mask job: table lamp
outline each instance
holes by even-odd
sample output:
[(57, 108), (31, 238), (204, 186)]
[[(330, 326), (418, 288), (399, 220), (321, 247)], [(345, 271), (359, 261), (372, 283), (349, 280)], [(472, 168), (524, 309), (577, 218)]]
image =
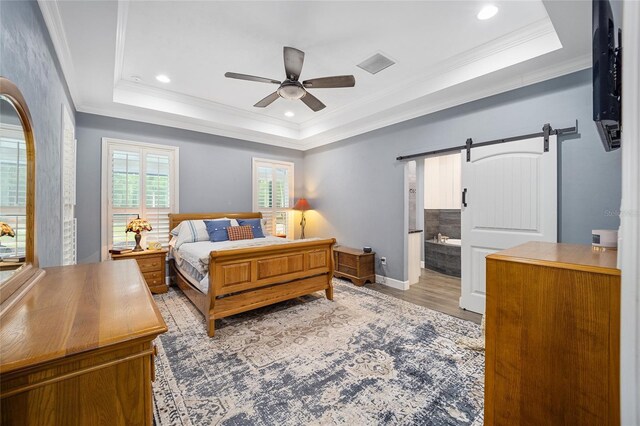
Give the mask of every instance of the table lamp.
[(139, 234), (143, 231), (151, 231), (152, 227), (150, 223), (145, 219), (141, 219), (138, 214), (137, 218), (129, 222), (126, 228), (126, 232), (135, 232), (135, 237), (136, 245), (133, 251), (136, 252), (144, 251), (144, 249), (140, 246), (141, 234)]
[(310, 210), (311, 210), (311, 208), (308, 202), (305, 198), (300, 198), (296, 203), (293, 208), (294, 210), (301, 211), (302, 215), (300, 224), (301, 228), (301, 239), (305, 239), (305, 231), (304, 233), (306, 222), (305, 215), (305, 211)]

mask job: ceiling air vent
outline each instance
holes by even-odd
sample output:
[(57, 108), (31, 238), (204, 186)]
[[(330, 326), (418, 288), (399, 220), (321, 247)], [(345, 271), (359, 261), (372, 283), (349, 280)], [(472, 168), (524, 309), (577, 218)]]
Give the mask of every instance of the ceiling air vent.
[(359, 64), (357, 66), (370, 73), (375, 74), (389, 67), (395, 63), (395, 62), (381, 54), (378, 53)]

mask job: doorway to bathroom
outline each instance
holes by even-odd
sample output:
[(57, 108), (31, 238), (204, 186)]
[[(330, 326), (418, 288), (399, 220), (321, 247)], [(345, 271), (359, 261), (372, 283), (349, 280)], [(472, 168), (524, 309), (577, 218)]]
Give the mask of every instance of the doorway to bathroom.
[(464, 319), (480, 323), (482, 315), (459, 308), (461, 293), (461, 205), (460, 201), (461, 171), (461, 157), (459, 153), (410, 161), (406, 165), (406, 199), (408, 227), (407, 261), (409, 284), (408, 289), (401, 290), (374, 283), (371, 288), (410, 302), (441, 312)]

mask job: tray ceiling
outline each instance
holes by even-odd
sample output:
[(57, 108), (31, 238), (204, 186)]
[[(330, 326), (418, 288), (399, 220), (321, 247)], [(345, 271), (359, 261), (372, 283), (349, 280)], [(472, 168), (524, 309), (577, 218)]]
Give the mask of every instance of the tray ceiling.
[[(500, 12), (492, 19), (482, 21), (475, 17), (485, 3), (476, 1), (380, 2), (342, 2), (320, 1), (287, 2), (95, 1), (41, 1), (40, 4), (78, 111), (148, 122), (305, 150), (479, 98), (588, 67), (590, 62), (590, 2), (494, 1)], [(347, 74), (356, 76), (355, 88), (309, 90), (328, 106), (316, 114), (299, 101), (279, 99), (263, 110), (252, 105), (276, 89), (275, 85), (228, 79), (223, 74), (230, 71), (284, 80), (282, 46), (292, 46), (306, 53), (301, 79)], [(374, 76), (356, 66), (378, 52), (397, 62)], [(165, 84), (156, 80), (157, 74), (167, 75), (171, 81)]]

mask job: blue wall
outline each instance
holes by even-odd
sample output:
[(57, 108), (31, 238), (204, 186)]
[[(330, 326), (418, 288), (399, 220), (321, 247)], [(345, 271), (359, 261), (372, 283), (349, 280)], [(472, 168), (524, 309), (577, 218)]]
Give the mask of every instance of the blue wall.
[(36, 152), (36, 206), (37, 248), (40, 266), (52, 266), (61, 264), (62, 251), (61, 188), (62, 106), (67, 107), (72, 118), (75, 112), (70, 96), (37, 1), (0, 1), (0, 74), (14, 82), (23, 94), (30, 110), (34, 129)]
[(101, 139), (105, 137), (175, 146), (180, 148), (179, 208), (181, 212), (231, 212), (252, 211), (252, 157), (279, 159), (294, 162), (295, 193), (297, 198), (303, 186), (303, 154), (299, 151), (218, 136), (161, 126), (88, 114), (78, 113), (76, 117), (77, 127), (77, 190), (78, 262), (94, 262), (100, 260), (101, 237), (99, 224), (101, 203)]
[(404, 262), (404, 163), (395, 160), (397, 155), (415, 153), (461, 145), (470, 137), (478, 141), (538, 132), (546, 122), (557, 128), (573, 126), (579, 120), (579, 135), (561, 138), (559, 144), (559, 238), (561, 242), (590, 244), (592, 229), (603, 228), (616, 229), (619, 225), (618, 212), (621, 198), (621, 162), (620, 151), (605, 153), (592, 120), (591, 69), (579, 72), (466, 104), (384, 128), (305, 152), (305, 190), (318, 213), (307, 221), (307, 235), (333, 235), (343, 244), (357, 247), (372, 246), (379, 256), (387, 256), (387, 268), (377, 264), (378, 273), (400, 280), (407, 280), (407, 274)]

